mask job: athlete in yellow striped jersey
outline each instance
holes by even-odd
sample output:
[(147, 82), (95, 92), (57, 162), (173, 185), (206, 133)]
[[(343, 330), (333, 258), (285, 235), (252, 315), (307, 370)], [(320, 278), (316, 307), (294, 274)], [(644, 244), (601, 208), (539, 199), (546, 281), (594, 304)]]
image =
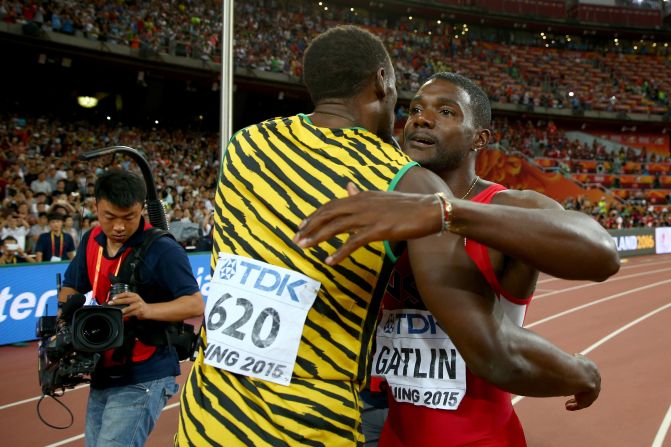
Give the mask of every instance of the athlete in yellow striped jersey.
[[(207, 307), (204, 341), (181, 396), (179, 430), (175, 443), (180, 446), (361, 446), (359, 392), (365, 380), (369, 351), (381, 295), (387, 283), (387, 273), (395, 260), (390, 243), (371, 243), (336, 266), (327, 265), (328, 252), (322, 247), (304, 251), (291, 240), (304, 219), (324, 203), (346, 195), (345, 186), (351, 181), (363, 190), (392, 190), (403, 184), (402, 191), (451, 193), (441, 180), (421, 168), (390, 144), (397, 96), (392, 63), (380, 39), (357, 27), (341, 26), (325, 32), (311, 43), (304, 55), (304, 79), (316, 108), (312, 114), (272, 119), (239, 131), (230, 141), (224, 157), (217, 191), (212, 266), (215, 270)], [(438, 205), (426, 215), (413, 218), (441, 220)], [(343, 243), (344, 237), (329, 240), (331, 252)], [(317, 284), (311, 294), (306, 284)], [(236, 279), (237, 289), (229, 285)]]

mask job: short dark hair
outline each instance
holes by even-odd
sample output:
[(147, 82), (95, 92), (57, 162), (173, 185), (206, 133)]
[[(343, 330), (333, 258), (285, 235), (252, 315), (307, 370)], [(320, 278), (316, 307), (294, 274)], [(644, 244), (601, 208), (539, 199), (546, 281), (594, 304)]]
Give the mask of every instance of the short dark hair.
[(361, 92), (380, 67), (385, 67), (390, 58), (381, 40), (367, 30), (352, 25), (345, 25), (332, 28), (313, 39), (305, 51), (303, 58), (303, 78), (314, 104), (324, 99), (333, 98), (350, 98)]
[(95, 186), (94, 195), (97, 201), (106, 200), (115, 206), (121, 208), (129, 208), (137, 203), (144, 205), (146, 198), (146, 186), (144, 181), (140, 176), (128, 171), (117, 169), (112, 169), (100, 175), (96, 181)]
[(47, 216), (48, 222), (50, 222), (56, 220), (64, 221), (65, 217), (66, 216), (62, 213), (54, 211), (55, 212), (50, 212)]
[(18, 243), (18, 241), (15, 236), (9, 235), (2, 239), (2, 244), (3, 244), (8, 241), (15, 241), (13, 242)]
[(430, 77), (429, 80), (440, 79), (451, 83), (461, 88), (468, 93), (471, 100), (471, 111), (473, 115), (475, 128), (487, 128), (491, 122), (491, 105), (488, 97), (482, 89), (470, 79), (460, 74), (449, 72), (439, 72)]

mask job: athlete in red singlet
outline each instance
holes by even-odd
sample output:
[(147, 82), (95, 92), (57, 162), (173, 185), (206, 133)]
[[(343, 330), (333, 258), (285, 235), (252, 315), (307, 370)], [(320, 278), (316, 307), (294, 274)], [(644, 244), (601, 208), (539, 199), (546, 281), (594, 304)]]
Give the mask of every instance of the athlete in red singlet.
[[(522, 428), (512, 406), (510, 394), (483, 380), (464, 368), (465, 377), (464, 390), (459, 389), (459, 384), (450, 383), (451, 351), (446, 365), (432, 359), (440, 360), (440, 349), (448, 350), (451, 345), (447, 336), (438, 326), (431, 325), (430, 314), (423, 305), (416, 286), (406, 252), (397, 262), (383, 301), (383, 317), (378, 327), (377, 344), (378, 348), (372, 364), (372, 375), (379, 374), (387, 379), (389, 394), (389, 411), (379, 445), (386, 447), (417, 446), (526, 446)], [(489, 286), (508, 317), (521, 327), (531, 297), (518, 297), (502, 289), (491, 261), (487, 247), (470, 239), (465, 239), (465, 250)], [(472, 198), (473, 202), (490, 203), (495, 194), (507, 188), (497, 184), (492, 184)], [(403, 365), (404, 348), (413, 350), (408, 368), (394, 368), (394, 351), (399, 352), (399, 366)], [(422, 339), (436, 340), (437, 335), (439, 343), (423, 343)], [(464, 362), (454, 350), (455, 362)], [(443, 368), (443, 378), (437, 377)]]
[[(407, 251), (396, 266), (383, 303), (383, 315), (377, 330), (377, 348), (372, 363), (372, 374), (383, 376), (388, 383), (390, 409), (380, 440), (379, 447), (456, 446), (498, 447), (503, 446), (519, 447), (526, 445), (522, 427), (513, 409), (509, 393), (473, 373), (453, 343), (424, 305), (415, 282)], [(436, 76), (419, 90), (410, 105), (410, 115), (404, 130), (404, 149), (412, 158), (441, 176), (457, 197), (481, 204), (495, 204), (536, 209), (538, 213), (561, 208), (556, 202), (535, 192), (508, 190), (500, 185), (479, 179), (475, 174), (476, 152), (489, 141), (488, 118), (480, 112), (488, 112), (488, 101), (478, 88), (463, 77), (447, 74)], [(538, 259), (519, 260), (514, 249), (506, 255), (470, 238), (464, 232), (463, 251), (470, 261), (466, 270), (458, 273), (477, 285), (474, 290), (481, 296), (495, 301), (495, 305), (516, 325), (521, 327), (534, 290), (540, 264)], [(549, 247), (539, 251), (542, 258), (562, 259), (562, 255)], [(474, 140), (468, 130), (469, 112), (473, 121), (482, 123)], [(517, 233), (542, 232), (542, 228), (519, 226)], [(583, 260), (563, 256), (562, 260), (583, 268)], [(495, 227), (506, 215), (502, 214), (485, 224)], [(458, 225), (459, 210), (453, 210), (454, 224)]]
[[(390, 409), (380, 442), (380, 447), (489, 446), (525, 446), (523, 431), (511, 405), (509, 392), (529, 396), (572, 396), (565, 404), (567, 411), (588, 407), (599, 396), (600, 376), (594, 363), (584, 357), (567, 354), (539, 336), (520, 327), (540, 271), (560, 278), (602, 281), (619, 271), (619, 259), (611, 237), (596, 221), (581, 213), (564, 210), (556, 201), (533, 191), (506, 190), (475, 175), (476, 152), (488, 147), (491, 113), (489, 100), (482, 90), (466, 77), (450, 73), (439, 73), (426, 82), (412, 99), (404, 132), (403, 151), (436, 174), (448, 185), (454, 196), (432, 200), (431, 196), (369, 191), (360, 193), (348, 186), (351, 197), (331, 202), (310, 216), (301, 226), (295, 241), (306, 248), (345, 231), (351, 234), (347, 242), (325, 260), (330, 264), (341, 262), (355, 249), (372, 240), (407, 241), (407, 250), (396, 266), (377, 331), (377, 347), (371, 362), (372, 374), (385, 377), (389, 385)], [(438, 216), (430, 211), (440, 209)]]

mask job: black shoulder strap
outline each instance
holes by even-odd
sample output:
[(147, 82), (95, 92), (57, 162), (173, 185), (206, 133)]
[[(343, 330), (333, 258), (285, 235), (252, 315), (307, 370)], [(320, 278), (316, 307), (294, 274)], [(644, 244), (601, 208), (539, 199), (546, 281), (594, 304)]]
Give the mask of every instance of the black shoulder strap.
[(168, 231), (153, 227), (144, 230), (144, 238), (142, 243), (134, 248), (131, 252), (124, 260), (120, 268), (115, 282), (120, 282), (129, 284), (131, 290), (135, 290), (139, 277), (139, 269), (142, 264), (149, 249), (154, 242), (161, 237), (166, 236), (174, 239), (174, 236)]

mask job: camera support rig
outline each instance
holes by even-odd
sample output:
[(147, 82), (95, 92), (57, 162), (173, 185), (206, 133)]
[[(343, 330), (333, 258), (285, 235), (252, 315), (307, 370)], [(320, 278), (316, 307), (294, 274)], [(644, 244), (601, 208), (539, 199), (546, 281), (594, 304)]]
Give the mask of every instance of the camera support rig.
[(168, 231), (168, 226), (163, 206), (158, 196), (149, 164), (142, 154), (136, 149), (126, 146), (112, 146), (93, 150), (79, 155), (78, 159), (84, 161), (111, 154), (121, 153), (130, 156), (139, 166), (147, 188), (147, 194), (146, 203), (150, 224), (154, 227)]

